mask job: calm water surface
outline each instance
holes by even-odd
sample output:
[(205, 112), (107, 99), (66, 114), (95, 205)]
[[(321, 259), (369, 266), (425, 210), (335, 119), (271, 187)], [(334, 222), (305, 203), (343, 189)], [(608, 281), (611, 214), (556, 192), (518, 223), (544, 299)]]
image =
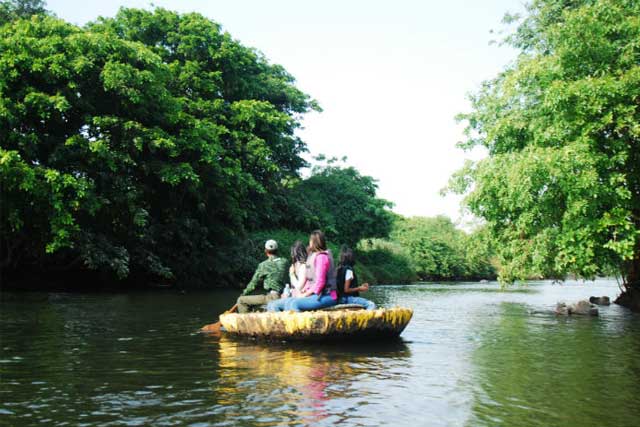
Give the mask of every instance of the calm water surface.
[(176, 294), (169, 292), (118, 294), (2, 294), (0, 309), (0, 425), (134, 426), (138, 425), (245, 426), (308, 425), (491, 426), (640, 426), (640, 317), (614, 305), (602, 308), (600, 318), (558, 318), (551, 312), (557, 300), (572, 301), (592, 295), (616, 296), (619, 291), (615, 282), (603, 280), (592, 283), (569, 282), (562, 285), (538, 282), (501, 291), (495, 283), (479, 284), (466, 283), (376, 287), (369, 293), (376, 302), (385, 306), (408, 305), (416, 311), (400, 342), (363, 345), (319, 345), (265, 344), (208, 337), (194, 332), (234, 302), (234, 292)]

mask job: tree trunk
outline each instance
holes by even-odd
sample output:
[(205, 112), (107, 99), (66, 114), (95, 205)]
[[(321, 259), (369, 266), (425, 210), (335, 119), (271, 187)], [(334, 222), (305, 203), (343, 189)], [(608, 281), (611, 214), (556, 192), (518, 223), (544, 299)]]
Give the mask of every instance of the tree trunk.
[(628, 308), (636, 312), (640, 312), (640, 239), (636, 243), (635, 255), (633, 259), (626, 263), (625, 268), (624, 284), (625, 288), (624, 292), (615, 300), (615, 303)]

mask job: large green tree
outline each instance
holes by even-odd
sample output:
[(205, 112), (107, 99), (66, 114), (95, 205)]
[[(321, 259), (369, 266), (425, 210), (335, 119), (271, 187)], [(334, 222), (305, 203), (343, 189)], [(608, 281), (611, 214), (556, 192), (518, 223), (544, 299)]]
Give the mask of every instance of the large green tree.
[(13, 20), (28, 18), (33, 15), (42, 14), (47, 14), (48, 12), (45, 6), (45, 1), (41, 0), (4, 0), (0, 2), (0, 25), (1, 25)]
[(93, 269), (125, 277), (133, 274), (184, 278), (215, 278), (230, 272), (223, 248), (246, 229), (270, 221), (277, 199), (273, 195), (285, 191), (283, 182), (297, 177), (305, 146), (295, 134), (301, 114), (317, 105), (295, 87), (293, 79), (282, 67), (270, 64), (262, 55), (236, 42), (214, 22), (198, 14), (183, 15), (160, 9), (152, 11), (122, 9), (114, 19), (103, 19), (82, 29), (55, 18), (42, 15), (26, 19), (13, 19), (0, 28), (0, 177), (2, 186), (0, 227), (3, 271)]
[(460, 117), (468, 122), (467, 139), (461, 144), (463, 148), (485, 147), (490, 155), (485, 159), (468, 165), (452, 178), (451, 188), (467, 195), (465, 201), (472, 212), (484, 219), (498, 240), (497, 249), (502, 263), (501, 278), (509, 282), (532, 275), (559, 277), (572, 273), (588, 278), (616, 271), (620, 273), (628, 290), (640, 291), (640, 3), (636, 0), (534, 0), (527, 7), (528, 12), (507, 42), (521, 51), (517, 60), (494, 79), (484, 83), (481, 90), (471, 98), (473, 111)]
[(490, 261), (491, 255), (491, 246), (484, 234), (484, 229), (478, 229), (473, 233), (469, 234), (457, 228), (453, 222), (447, 216), (423, 217), (397, 218), (391, 236), (392, 241), (400, 244), (409, 258), (418, 277), (423, 280), (483, 279), (495, 277), (495, 271)]
[[(353, 167), (340, 166), (336, 159), (330, 159), (327, 163), (313, 166), (310, 177), (293, 184), (287, 195), (285, 208), (288, 215), (288, 226), (303, 229), (323, 228), (330, 240), (354, 246), (362, 239), (388, 236), (392, 227), (394, 216), (390, 210), (392, 203), (377, 196), (377, 184), (374, 178), (362, 174)], [(324, 160), (323, 155), (317, 159)]]

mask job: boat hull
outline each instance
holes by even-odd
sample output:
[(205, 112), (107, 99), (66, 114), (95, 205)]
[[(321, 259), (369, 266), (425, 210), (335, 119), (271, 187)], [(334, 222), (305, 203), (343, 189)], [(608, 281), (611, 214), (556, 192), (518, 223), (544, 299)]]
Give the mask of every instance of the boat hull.
[(328, 311), (248, 313), (244, 314), (228, 313), (220, 316), (220, 321), (226, 333), (230, 335), (270, 340), (311, 341), (321, 341), (393, 338), (399, 336), (411, 319), (413, 312), (410, 308), (395, 307), (387, 309), (365, 310), (352, 311), (346, 310)]

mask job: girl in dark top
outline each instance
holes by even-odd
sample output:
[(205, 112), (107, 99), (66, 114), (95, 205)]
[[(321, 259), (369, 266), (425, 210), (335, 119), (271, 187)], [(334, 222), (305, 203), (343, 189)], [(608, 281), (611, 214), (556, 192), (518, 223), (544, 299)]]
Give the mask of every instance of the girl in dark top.
[(354, 304), (363, 306), (366, 310), (374, 310), (376, 307), (375, 303), (359, 296), (359, 292), (366, 292), (369, 288), (369, 284), (365, 283), (359, 286), (356, 274), (354, 268), (355, 260), (353, 250), (343, 245), (341, 249), (336, 277), (339, 300), (339, 304)]

